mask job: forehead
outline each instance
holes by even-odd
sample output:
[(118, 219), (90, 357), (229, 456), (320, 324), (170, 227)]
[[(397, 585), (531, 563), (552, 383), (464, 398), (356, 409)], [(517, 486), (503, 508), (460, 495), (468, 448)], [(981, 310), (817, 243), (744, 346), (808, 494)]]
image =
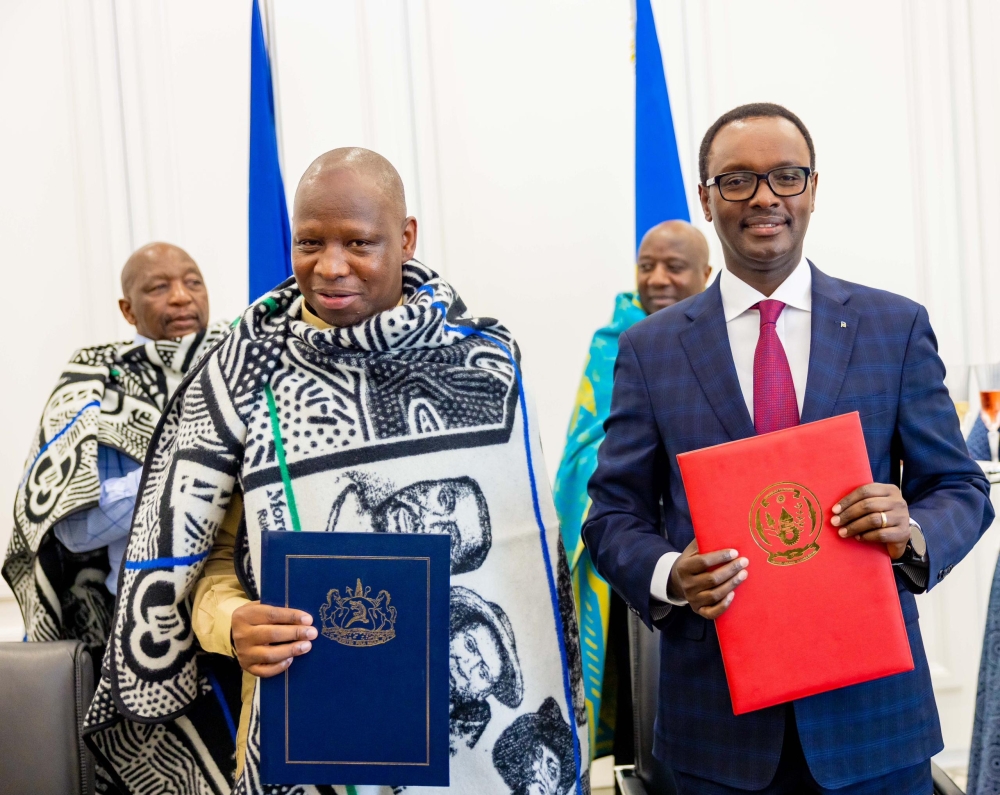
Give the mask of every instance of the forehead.
[(319, 173), (303, 182), (296, 192), (294, 203), (294, 223), (353, 221), (373, 223), (394, 221), (398, 213), (385, 189), (374, 177), (346, 168), (339, 168)]
[(200, 276), (200, 270), (194, 261), (176, 252), (172, 251), (148, 261), (145, 265), (138, 270), (135, 279), (135, 283), (140, 285), (161, 279), (171, 279), (180, 278), (192, 274)]
[(691, 235), (678, 230), (662, 230), (649, 235), (645, 238), (640, 246), (638, 254), (639, 259), (649, 258), (654, 259), (679, 258), (687, 260), (694, 258), (696, 251), (696, 245)]
[(707, 159), (708, 176), (735, 170), (752, 170), (759, 173), (784, 165), (799, 165), (806, 166), (810, 164), (809, 149), (804, 137), (794, 123), (781, 117), (766, 117), (740, 120), (726, 125), (719, 130), (710, 148)]

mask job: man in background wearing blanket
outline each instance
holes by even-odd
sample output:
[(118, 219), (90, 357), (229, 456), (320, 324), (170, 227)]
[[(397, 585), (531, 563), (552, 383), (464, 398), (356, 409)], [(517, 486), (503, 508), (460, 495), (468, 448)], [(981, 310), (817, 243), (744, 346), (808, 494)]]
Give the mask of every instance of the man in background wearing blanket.
[[(237, 657), (245, 673), (238, 737), (236, 793), (389, 793), (392, 789), (349, 785), (270, 787), (260, 781), (258, 677), (276, 676), (309, 650), (317, 634), (307, 613), (258, 603), (262, 530), (335, 531), (362, 527), (375, 532), (447, 532), (452, 535), (451, 703), (451, 792), (490, 795), (520, 790), (557, 795), (588, 793), (586, 733), (578, 636), (569, 573), (543, 465), (535, 415), (525, 396), (517, 344), (496, 320), (472, 316), (450, 285), (413, 258), (417, 221), (406, 215), (402, 181), (387, 160), (365, 149), (340, 149), (319, 157), (302, 176), (293, 205), (293, 277), (249, 308), (227, 341), (205, 359), (171, 404), (153, 444), (130, 542), (108, 665), (88, 718), (93, 746), (135, 791), (157, 770), (165, 791), (194, 794), (214, 788), (172, 772), (168, 749), (143, 747), (144, 770), (135, 769), (121, 739), (151, 726), (173, 724), (197, 700), (199, 651)], [(509, 740), (529, 726), (541, 733), (530, 749)], [(348, 725), (355, 715), (330, 716), (331, 729)]]
[[(134, 340), (82, 348), (71, 357), (49, 398), (31, 448), (15, 500), (14, 528), (2, 571), (22, 608), (26, 641), (78, 639), (87, 644), (98, 670), (110, 632), (120, 569), (148, 445), (169, 398), (189, 369), (228, 332), (228, 323), (208, 324), (210, 299), (198, 265), (184, 250), (166, 243), (150, 243), (133, 253), (122, 269), (120, 311), (136, 331)], [(207, 722), (194, 718), (207, 734), (202, 746), (225, 767), (234, 750), (230, 735), (211, 731), (227, 710), (220, 687), (213, 692), (221, 699), (205, 703)], [(238, 669), (221, 661), (213, 674), (215, 681), (231, 682), (231, 697), (238, 696)]]

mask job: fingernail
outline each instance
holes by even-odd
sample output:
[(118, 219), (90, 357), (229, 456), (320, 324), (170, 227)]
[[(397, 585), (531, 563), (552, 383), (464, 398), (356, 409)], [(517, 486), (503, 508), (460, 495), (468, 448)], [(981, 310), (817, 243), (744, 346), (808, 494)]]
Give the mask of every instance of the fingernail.
[(833, 513), (839, 513), (842, 509), (840, 504), (839, 503), (835, 505), (834, 505), (832, 509)]
[(310, 627), (306, 631), (305, 635), (308, 640), (316, 639), (318, 633), (316, 629)]
[(738, 551), (735, 549), (730, 549), (729, 552), (729, 557), (730, 559), (735, 558), (738, 556)]
[(749, 563), (750, 562), (748, 558), (744, 557), (739, 560), (739, 562), (740, 566), (745, 568)]
[(841, 529), (839, 532), (839, 536), (842, 537), (846, 537), (847, 533), (846, 529)]
[(310, 614), (306, 614), (300, 617), (301, 623), (306, 624), (312, 624), (312, 617)]
[(838, 516), (834, 516), (831, 520), (831, 524), (835, 526), (839, 526), (840, 522), (840, 518)]
[(744, 571), (738, 574), (735, 578), (737, 583), (741, 583), (746, 580), (748, 574)]
[(300, 644), (299, 645), (299, 651), (303, 653), (308, 652), (311, 648), (311, 642), (305, 642)]
[(732, 601), (735, 595), (732, 591), (726, 598), (726, 604), (729, 605)]

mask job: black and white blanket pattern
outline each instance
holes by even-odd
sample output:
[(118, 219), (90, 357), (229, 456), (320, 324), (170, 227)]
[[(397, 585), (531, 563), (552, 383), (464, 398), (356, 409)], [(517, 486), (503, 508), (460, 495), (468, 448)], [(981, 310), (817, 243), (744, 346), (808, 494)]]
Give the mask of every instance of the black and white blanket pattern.
[[(301, 321), (301, 295), (291, 279), (248, 309), (232, 335), (193, 374), (171, 402), (153, 442), (128, 547), (106, 670), (88, 720), (91, 742), (130, 787), (128, 737), (184, 716), (199, 696), (198, 647), (190, 623), (190, 596), (235, 488), (244, 492), (244, 518), (237, 538), (237, 572), (248, 593), (256, 599), (261, 530), (333, 531), (363, 527), (376, 532), (449, 532), (452, 536), (452, 792), (509, 793), (548, 773), (544, 791), (557, 795), (589, 793), (580, 649), (570, 583), (533, 414), (523, 392), (518, 346), (495, 320), (471, 317), (451, 286), (414, 260), (404, 266), (404, 303), (354, 327), (319, 330)], [(272, 787), (260, 782), (257, 701), (255, 697), (245, 768), (234, 792), (345, 792), (344, 787)], [(475, 630), (503, 664), (493, 678), (471, 680), (460, 642)], [(192, 771), (158, 791), (187, 794), (219, 791)], [(144, 752), (147, 769), (170, 770), (170, 747)], [(330, 716), (338, 726), (359, 716)]]
[(101, 492), (96, 457), (98, 444), (110, 446), (141, 462), (169, 396), (192, 365), (228, 333), (229, 325), (219, 323), (202, 332), (176, 340), (114, 343), (84, 348), (76, 352), (61, 375), (47, 403), (30, 450), (14, 504), (14, 527), (3, 567), (3, 575), (10, 584), (21, 608), (28, 641), (43, 641), (70, 638), (83, 640), (98, 654), (106, 642), (110, 628), (113, 599), (103, 584), (109, 569), (105, 550), (79, 554), (70, 553), (47, 531), (68, 515), (96, 506)]

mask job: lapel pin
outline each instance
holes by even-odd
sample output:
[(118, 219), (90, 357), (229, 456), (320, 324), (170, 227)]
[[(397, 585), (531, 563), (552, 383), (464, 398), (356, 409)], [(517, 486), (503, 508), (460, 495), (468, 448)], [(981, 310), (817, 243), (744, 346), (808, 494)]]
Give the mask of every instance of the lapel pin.
[(847, 324), (845, 321), (841, 321), (840, 323), (840, 327), (843, 328), (847, 328)]

